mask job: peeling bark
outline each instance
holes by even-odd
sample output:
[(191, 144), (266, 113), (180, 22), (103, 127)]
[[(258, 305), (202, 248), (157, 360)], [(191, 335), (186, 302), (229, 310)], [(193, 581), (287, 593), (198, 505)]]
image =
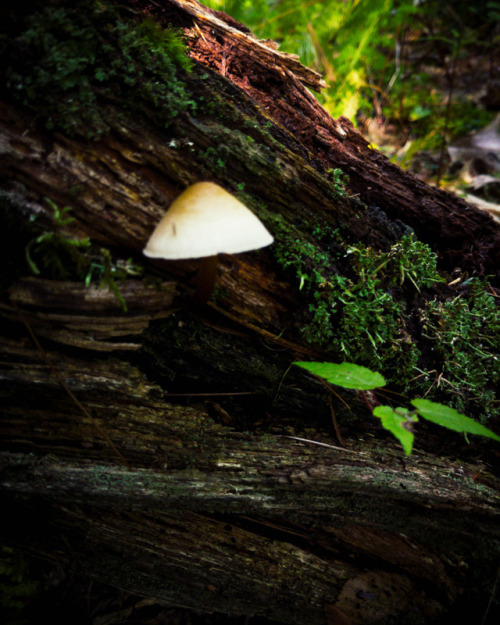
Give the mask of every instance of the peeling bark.
[[(174, 4), (194, 19), (196, 27), (189, 29), (191, 54), (195, 58), (231, 80), (260, 105), (267, 115), (293, 135), (308, 152), (309, 163), (318, 170), (339, 167), (350, 177), (350, 190), (369, 205), (379, 206), (391, 219), (399, 219), (413, 228), (420, 239), (430, 244), (441, 257), (443, 266), (450, 270), (456, 267), (497, 276), (500, 257), (500, 233), (489, 216), (442, 190), (432, 188), (422, 181), (392, 164), (357, 133), (347, 118), (332, 119), (308, 90), (320, 91), (325, 83), (318, 74), (297, 67), (297, 60), (294, 56), (281, 53), (266, 42), (258, 41), (249, 33), (238, 31), (232, 23), (228, 24), (213, 16), (212, 11), (200, 8), (195, 1), (173, 0)], [(163, 11), (145, 1), (145, 11), (161, 18)]]
[[(327, 388), (289, 366), (299, 358), (329, 359), (329, 354), (306, 342), (294, 325), (308, 307), (297, 284), (280, 268), (271, 250), (221, 258), (215, 296), (205, 310), (192, 310), (187, 301), (200, 262), (148, 262), (145, 276), (116, 281), (120, 297), (109, 286), (29, 275), (24, 249), (42, 233), (56, 233), (77, 241), (89, 236), (96, 258), (101, 247), (137, 261), (156, 222), (181, 189), (200, 178), (212, 178), (235, 192), (243, 188), (263, 219), (277, 216), (311, 242), (315, 224), (337, 229), (345, 240), (387, 250), (409, 224), (439, 252), (443, 267), (492, 273), (498, 266), (498, 231), (488, 216), (402, 172), (366, 144), (346, 120), (332, 120), (306, 88), (321, 89), (322, 79), (268, 42), (259, 42), (241, 25), (190, 0), (129, 3), (137, 11), (184, 30), (195, 66), (184, 78), (201, 103), (215, 102), (218, 109), (179, 114), (168, 126), (158, 124), (153, 109), (126, 115), (117, 101), (101, 100), (108, 129), (98, 141), (43, 129), (31, 111), (3, 93), (0, 108), (0, 187), (6, 220), (0, 312), (2, 319), (0, 497), (6, 513), (8, 542), (123, 589), (194, 609), (264, 616), (285, 623), (427, 623), (454, 613), (473, 599), (480, 611), (489, 598), (481, 588), (494, 585), (499, 548), (499, 483), (490, 466), (496, 452), (475, 443), (458, 460), (451, 445), (442, 458), (435, 454), (442, 441), (424, 446), (408, 458), (383, 435), (358, 394), (348, 391), (329, 405)], [(328, 170), (339, 166), (350, 175), (349, 193), (340, 195)], [(60, 207), (71, 206), (73, 220), (58, 226), (44, 196)], [(341, 424), (345, 448), (333, 436), (332, 417)], [(215, 152), (225, 165), (210, 161)]]

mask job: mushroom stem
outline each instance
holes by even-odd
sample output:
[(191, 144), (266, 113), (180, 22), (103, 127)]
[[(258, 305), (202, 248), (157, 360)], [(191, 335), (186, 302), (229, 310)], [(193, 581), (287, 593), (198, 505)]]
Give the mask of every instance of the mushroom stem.
[(196, 289), (193, 295), (193, 302), (199, 306), (206, 304), (212, 292), (215, 282), (218, 259), (218, 255), (215, 255), (206, 257), (202, 260), (196, 283)]

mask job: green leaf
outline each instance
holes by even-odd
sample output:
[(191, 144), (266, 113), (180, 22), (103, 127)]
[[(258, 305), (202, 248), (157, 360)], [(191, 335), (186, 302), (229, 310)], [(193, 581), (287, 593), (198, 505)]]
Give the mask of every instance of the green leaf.
[(451, 408), (439, 403), (424, 399), (416, 399), (411, 402), (421, 416), (426, 419), (432, 422), (452, 430), (459, 432), (474, 434), (485, 436), (500, 442), (500, 437), (490, 430), (481, 424)]
[(295, 362), (294, 364), (299, 366), (325, 379), (329, 382), (344, 388), (362, 390), (371, 390), (385, 385), (386, 381), (382, 375), (367, 368), (352, 363), (344, 362), (339, 364), (324, 362)]
[(373, 409), (373, 414), (381, 419), (382, 426), (393, 434), (401, 444), (404, 450), (406, 455), (410, 455), (414, 439), (414, 435), (411, 430), (411, 426), (412, 422), (416, 421), (417, 417), (405, 409), (393, 409), (389, 406), (378, 406)]
[(417, 104), (411, 111), (409, 116), (411, 121), (419, 120), (432, 115), (432, 111), (430, 108)]

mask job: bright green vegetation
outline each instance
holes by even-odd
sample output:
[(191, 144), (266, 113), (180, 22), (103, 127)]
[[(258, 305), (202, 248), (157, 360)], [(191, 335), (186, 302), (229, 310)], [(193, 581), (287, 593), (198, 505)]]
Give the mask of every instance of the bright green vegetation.
[[(442, 281), (436, 269), (436, 257), (427, 246), (418, 241), (411, 235), (404, 236), (387, 252), (377, 252), (360, 244), (356, 246), (344, 246), (337, 231), (331, 232), (321, 247), (312, 240), (307, 240), (290, 224), (283, 225), (274, 217), (273, 232), (280, 231), (272, 250), (283, 268), (294, 270), (299, 281), (299, 286), (309, 297), (309, 314), (302, 324), (301, 332), (308, 341), (330, 351), (373, 367), (381, 368), (391, 379), (397, 378), (404, 386), (413, 375), (419, 354), (416, 346), (410, 339), (406, 328), (406, 313), (404, 299), (409, 289), (416, 291)], [(336, 272), (333, 262), (343, 269), (343, 273)], [(326, 245), (330, 254), (325, 251)]]
[[(377, 405), (373, 410), (373, 414), (381, 419), (382, 426), (393, 434), (401, 444), (407, 456), (411, 453), (414, 440), (413, 430), (419, 416), (436, 424), (457, 432), (484, 436), (500, 442), (500, 437), (486, 427), (448, 406), (425, 399), (415, 399), (411, 401), (414, 411), (404, 407), (393, 408), (386, 405)], [(383, 375), (352, 363), (345, 362), (338, 364), (326, 362), (295, 362), (295, 364), (320, 377), (325, 379), (330, 383), (345, 388), (358, 390), (362, 392), (376, 389), (386, 384)]]
[[(485, 0), (475, 3), (444, 3), (434, 0), (416, 3), (412, 0), (328, 0), (321, 2), (250, 0), (206, 0), (205, 4), (225, 11), (248, 26), (257, 37), (272, 39), (280, 43), (280, 50), (298, 54), (301, 62), (321, 72), (329, 86), (319, 96), (332, 116), (344, 115), (353, 121), (374, 116), (390, 121), (416, 142), (415, 149), (439, 149), (444, 138), (467, 133), (484, 125), (494, 117), (492, 112), (481, 111), (470, 103), (462, 88), (457, 88), (457, 74), (462, 59), (469, 54), (483, 57), (486, 64), (491, 51), (498, 46), (498, 36), (493, 27), (500, 17), (500, 3)], [(438, 71), (428, 71), (434, 66)]]
[(360, 244), (350, 246), (343, 243), (339, 232), (319, 223), (312, 227), (310, 236), (279, 217), (270, 215), (265, 218), (276, 239), (271, 249), (279, 263), (302, 292), (306, 303), (303, 313), (295, 315), (298, 330), (307, 341), (340, 359), (345, 359), (381, 371), (391, 384), (406, 392), (423, 394), (485, 419), (495, 413), (499, 403), (495, 393), (500, 377), (500, 311), (485, 282), (475, 279), (469, 280), (458, 295), (451, 295), (438, 271), (436, 255), (412, 234), (405, 235), (387, 251), (378, 251)]
[(294, 364), (299, 366), (308, 371), (323, 378), (328, 382), (345, 388), (359, 390), (371, 390), (385, 385), (385, 379), (380, 373), (372, 371), (367, 368), (347, 362), (343, 362), (338, 364), (333, 363), (309, 362), (295, 362)]
[(494, 299), (487, 291), (487, 283), (473, 278), (468, 298), (457, 296), (446, 301), (432, 300), (421, 313), (423, 338), (429, 340), (432, 344), (440, 371), (443, 375), (441, 383), (448, 386), (453, 396), (453, 405), (462, 410), (470, 408), (472, 404), (480, 407), (486, 418), (499, 409), (494, 390), (500, 384), (500, 310)]
[(2, 56), (2, 82), (9, 95), (25, 106), (35, 111), (40, 121), (48, 128), (56, 128), (70, 134), (80, 133), (90, 138), (97, 138), (108, 129), (105, 106), (96, 106), (97, 98), (110, 103), (127, 103), (130, 110), (145, 115), (154, 113), (157, 122), (166, 126), (181, 112), (194, 109), (195, 105), (179, 76), (190, 71), (191, 65), (180, 35), (175, 31), (163, 28), (150, 20), (121, 22), (118, 13), (107, 4), (96, 2), (76, 2), (70, 7), (47, 7), (29, 16), (23, 28), (16, 34), (0, 32), (0, 52)]

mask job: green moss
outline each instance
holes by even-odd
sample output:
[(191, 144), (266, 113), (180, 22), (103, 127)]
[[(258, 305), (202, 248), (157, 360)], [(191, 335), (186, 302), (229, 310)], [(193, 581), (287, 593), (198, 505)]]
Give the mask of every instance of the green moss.
[[(207, 136), (209, 146), (198, 154), (200, 170), (206, 174), (223, 175), (232, 158), (240, 158), (246, 167), (260, 175), (263, 164), (268, 170), (279, 173), (273, 149), (273, 137), (261, 125), (230, 103), (235, 96), (234, 87), (199, 68), (189, 59), (180, 31), (162, 27), (152, 20), (136, 19), (128, 12), (124, 20), (119, 14), (127, 9), (106, 2), (92, 2), (82, 8), (83, 2), (41, 8), (28, 16), (13, 29), (8, 23), (3, 33), (0, 23), (0, 49), (4, 63), (1, 72), (0, 90), (5, 98), (32, 111), (38, 124), (74, 136), (97, 139), (108, 132), (122, 117), (131, 116), (154, 123), (157, 128), (170, 128), (181, 114), (198, 116), (196, 122)], [(224, 119), (224, 125), (215, 123), (217, 119)], [(183, 141), (174, 137), (171, 142)]]
[(205, 167), (212, 173), (220, 175), (226, 168), (226, 161), (230, 156), (229, 151), (226, 145), (223, 144), (216, 147), (209, 146), (204, 152), (199, 152), (199, 157)]
[(40, 122), (47, 128), (57, 128), (69, 134), (81, 133), (88, 137), (97, 138), (107, 130), (106, 107), (96, 105), (98, 98), (104, 101), (126, 103), (130, 110), (145, 113), (154, 106), (156, 116), (165, 127), (182, 111), (194, 109), (195, 105), (180, 76), (190, 70), (191, 63), (186, 55), (182, 39), (176, 31), (164, 29), (150, 20), (122, 23), (116, 9), (107, 4), (95, 2), (82, 4), (77, 2), (70, 7), (46, 7), (28, 16), (15, 36), (8, 32), (0, 32), (0, 49), (4, 58), (2, 76), (4, 95), (35, 111)]
[(421, 291), (430, 289), (444, 281), (437, 271), (437, 258), (430, 248), (410, 235), (403, 237), (385, 253), (362, 245), (350, 246), (343, 245), (339, 232), (319, 223), (307, 234), (307, 227), (297, 228), (280, 217), (273, 215), (265, 217), (277, 239), (271, 249), (280, 265), (292, 278), (303, 293), (304, 307), (294, 315), (299, 331), (308, 342), (332, 354), (332, 360), (349, 360), (381, 372), (389, 382), (413, 393), (422, 392), (463, 412), (485, 418), (494, 413), (498, 406), (495, 390), (500, 380), (500, 314), (494, 298), (487, 292), (487, 284), (478, 280), (471, 281), (470, 292), (448, 300), (443, 294), (418, 308)]
[(186, 54), (186, 49), (179, 33), (172, 29), (164, 29), (156, 23), (146, 20), (136, 25), (119, 23), (116, 28), (119, 35), (118, 41), (121, 56), (116, 64), (117, 74), (122, 73), (123, 65), (130, 70), (126, 77), (126, 81), (137, 90), (137, 97), (133, 99), (136, 107), (153, 106), (156, 114), (160, 116), (165, 126), (182, 111), (195, 111), (196, 105), (180, 75), (191, 71), (192, 63)]
[(436, 257), (427, 246), (418, 241), (411, 235), (403, 237), (387, 252), (378, 252), (362, 245), (346, 246), (337, 230), (318, 223), (313, 229), (311, 237), (276, 215), (268, 218), (276, 238), (273, 251), (282, 268), (295, 274), (299, 289), (303, 290), (307, 308), (301, 320), (300, 333), (311, 343), (337, 355), (339, 359), (353, 361), (383, 372), (388, 379), (405, 385), (413, 375), (420, 353), (407, 328), (406, 302), (409, 290), (416, 292), (441, 280), (436, 268)]
[(462, 412), (481, 411), (484, 420), (498, 411), (498, 400), (494, 394), (500, 382), (500, 311), (492, 296), (487, 292), (487, 283), (478, 279), (473, 279), (468, 297), (457, 296), (447, 301), (432, 300), (421, 313), (424, 338), (431, 341), (436, 370), (442, 375), (439, 385), (433, 385), (428, 373), (421, 382), (435, 389), (431, 396), (437, 394), (446, 396), (448, 402)]
[(300, 291), (307, 284), (308, 290), (315, 289), (326, 283), (326, 278), (331, 272), (332, 263), (331, 252), (321, 246), (318, 241), (319, 236), (325, 240), (325, 234), (330, 241), (325, 241), (325, 246), (334, 241), (340, 241), (337, 231), (330, 228), (325, 224), (317, 224), (312, 229), (312, 235), (307, 235), (307, 228), (303, 224), (298, 228), (278, 214), (268, 213), (261, 216), (275, 236), (275, 241), (271, 249), (279, 265), (286, 271), (295, 275), (299, 282)]
[[(282, 180), (283, 174), (275, 155), (269, 145), (273, 140), (269, 137), (262, 137), (262, 143), (258, 142), (251, 136), (241, 131), (238, 127), (242, 125), (247, 118), (235, 107), (232, 115), (232, 119), (223, 125), (214, 123), (213, 120), (204, 121), (197, 119), (198, 128), (203, 128), (204, 133), (209, 140), (210, 144), (206, 149), (198, 151), (198, 159), (199, 165), (219, 177), (223, 173), (228, 165), (244, 168), (246, 177), (253, 175), (261, 177), (263, 168), (267, 171), (270, 179), (274, 177)], [(253, 199), (247, 195), (248, 204), (253, 205)]]
[(316, 302), (308, 307), (312, 315), (310, 322), (302, 328), (303, 335), (310, 341), (319, 345), (323, 348), (338, 354), (339, 359), (357, 362), (383, 372), (386, 377), (403, 385), (411, 378), (420, 353), (405, 328), (406, 320), (404, 303), (382, 288), (378, 280), (358, 274), (354, 279), (334, 275), (322, 291), (317, 291), (314, 295)]

